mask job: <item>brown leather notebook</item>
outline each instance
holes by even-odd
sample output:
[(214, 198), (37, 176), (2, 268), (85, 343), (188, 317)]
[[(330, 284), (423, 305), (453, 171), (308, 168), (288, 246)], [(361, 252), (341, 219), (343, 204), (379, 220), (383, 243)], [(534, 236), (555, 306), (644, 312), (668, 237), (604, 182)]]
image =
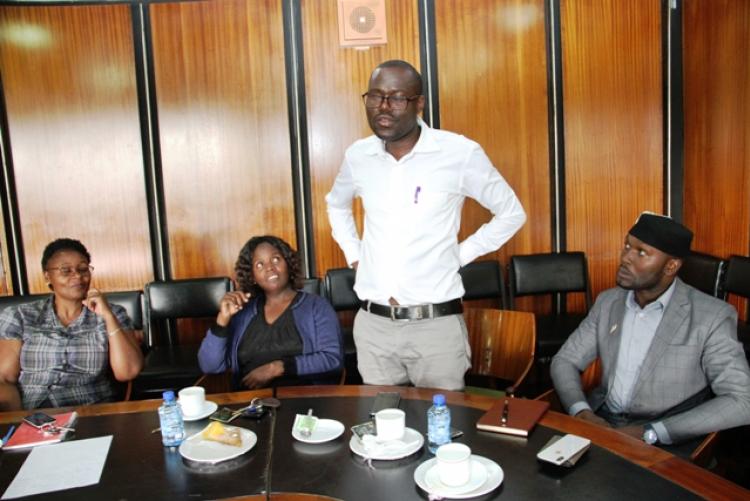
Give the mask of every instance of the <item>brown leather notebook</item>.
[[(497, 401), (479, 420), (475, 426), (480, 430), (494, 432), (526, 437), (547, 410), (550, 404), (546, 401), (530, 400), (519, 398), (504, 398)], [(502, 425), (502, 421), (506, 400), (508, 404), (506, 415), (506, 424)]]

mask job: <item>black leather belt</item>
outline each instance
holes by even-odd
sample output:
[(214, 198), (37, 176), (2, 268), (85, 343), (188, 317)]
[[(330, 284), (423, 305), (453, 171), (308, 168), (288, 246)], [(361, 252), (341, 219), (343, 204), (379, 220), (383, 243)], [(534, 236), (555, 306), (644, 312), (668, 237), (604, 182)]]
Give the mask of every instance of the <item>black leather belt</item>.
[(373, 314), (395, 320), (418, 320), (435, 318), (462, 313), (463, 309), (461, 299), (455, 299), (447, 302), (436, 304), (427, 304), (412, 306), (389, 305), (389, 306), (382, 305), (368, 301), (363, 302), (361, 308)]

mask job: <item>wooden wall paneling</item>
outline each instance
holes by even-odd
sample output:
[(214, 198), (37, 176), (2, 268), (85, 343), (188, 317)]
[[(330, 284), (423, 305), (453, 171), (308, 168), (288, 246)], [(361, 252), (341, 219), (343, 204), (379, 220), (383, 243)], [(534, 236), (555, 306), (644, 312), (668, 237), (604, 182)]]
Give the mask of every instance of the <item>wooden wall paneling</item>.
[[(436, 38), (438, 61), (441, 127), (464, 135), (478, 142), (519, 197), (528, 217), (527, 223), (503, 248), (480, 259), (497, 259), (506, 264), (511, 255), (551, 251), (551, 223), (547, 98), (547, 87), (544, 0), (476, 0), (469, 2), (458, 0), (442, 0), (436, 3)], [(460, 240), (467, 237), (490, 219), (491, 213), (472, 200), (468, 200), (463, 209)], [(544, 309), (549, 301), (529, 298), (519, 299), (519, 309)]]
[[(12, 295), (13, 293), (12, 283), (10, 275), (11, 273), (8, 255), (9, 250), (7, 245), (8, 239), (3, 237), (0, 241), (0, 264), (2, 268), (0, 271), (0, 295)], [(0, 206), (0, 235), (5, 235), (5, 231), (4, 216), (2, 208)]]
[[(684, 1), (683, 22), (684, 121), (685, 141), (684, 169), (685, 173), (684, 208), (685, 222), (695, 233), (693, 249), (724, 257), (734, 254), (747, 256), (750, 249), (750, 57), (750, 3), (743, 0), (719, 0), (712, 2)], [(744, 318), (746, 301), (734, 302)]]
[[(379, 63), (391, 59), (404, 59), (419, 69), (419, 30), (417, 2), (413, 0), (386, 0), (386, 12), (388, 44), (384, 46), (376, 46), (363, 50), (339, 47), (338, 34), (337, 1), (301, 0), (306, 86), (308, 134), (310, 149), (310, 167), (315, 251), (318, 274), (323, 277), (327, 269), (346, 266), (343, 254), (331, 235), (324, 197), (330, 190), (340, 167), (345, 149), (356, 140), (371, 134), (360, 95), (366, 91), (370, 73)], [(362, 214), (361, 205), (356, 203), (355, 212), (361, 228)]]
[(663, 115), (661, 53), (660, 2), (649, 0), (584, 2), (569, 0), (560, 0), (562, 45), (567, 233), (567, 248), (572, 251), (583, 250), (587, 255), (594, 296), (615, 284), (615, 275), (625, 234), (642, 211), (649, 210), (661, 213), (663, 205)]
[(141, 288), (152, 276), (134, 64), (131, 18), (128, 5), (70, 6), (5, 6), (0, 8), (0, 69), (3, 79), (23, 239), (31, 293), (48, 291), (39, 265), (43, 248), (53, 239), (65, 236), (80, 239), (92, 253), (92, 264), (96, 267), (93, 284), (104, 290)]
[(296, 247), (289, 135), (285, 81), (282, 0), (225, 0), (213, 1), (150, 4), (166, 213), (173, 278), (231, 275), (240, 248), (252, 235), (275, 234)]

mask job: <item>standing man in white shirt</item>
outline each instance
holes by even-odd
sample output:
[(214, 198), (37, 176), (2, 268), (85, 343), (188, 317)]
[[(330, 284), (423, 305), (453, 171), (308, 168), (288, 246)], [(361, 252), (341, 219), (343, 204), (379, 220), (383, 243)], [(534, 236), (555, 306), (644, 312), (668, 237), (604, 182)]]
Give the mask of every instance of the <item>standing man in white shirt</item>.
[[(478, 257), (497, 249), (513, 236), (527, 218), (517, 197), (478, 144), (460, 135), (430, 128), (418, 117), (424, 106), (421, 77), (413, 66), (404, 61), (392, 60), (380, 64), (373, 72), (363, 98), (369, 124), (375, 135), (357, 141), (347, 149), (340, 171), (326, 200), (334, 238), (343, 250), (348, 264), (358, 271), (354, 289), (364, 303), (354, 320), (354, 336), (358, 357), (358, 368), (366, 384), (389, 385), (409, 384), (452, 390), (463, 390), (465, 372), (470, 366), (470, 350), (461, 301), (464, 291), (458, 269)], [(493, 218), (460, 244), (457, 239), (463, 202), (468, 195), (492, 212)], [(360, 240), (352, 212), (354, 197), (361, 197), (365, 211), (364, 234)]]

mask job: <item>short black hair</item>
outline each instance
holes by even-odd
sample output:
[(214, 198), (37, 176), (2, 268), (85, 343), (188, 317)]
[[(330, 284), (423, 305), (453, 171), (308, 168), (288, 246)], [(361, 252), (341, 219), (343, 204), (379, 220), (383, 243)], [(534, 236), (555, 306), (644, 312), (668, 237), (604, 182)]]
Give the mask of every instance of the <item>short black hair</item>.
[(73, 251), (81, 254), (85, 257), (87, 261), (91, 262), (91, 257), (85, 246), (79, 241), (79, 240), (68, 238), (58, 238), (47, 245), (44, 250), (41, 261), (42, 269), (45, 272), (49, 261), (57, 252), (64, 251)]
[(406, 70), (411, 74), (416, 87), (417, 85), (418, 92), (421, 96), (423, 93), (423, 81), (421, 76), (414, 66), (407, 62), (402, 60), (388, 60), (379, 64), (376, 68), (376, 70), (380, 68), (398, 68)]
[(286, 242), (279, 237), (267, 235), (253, 237), (247, 241), (241, 250), (235, 265), (235, 272), (237, 281), (241, 290), (245, 292), (249, 292), (254, 296), (263, 294), (263, 290), (256, 284), (253, 278), (253, 265), (252, 261), (254, 252), (259, 245), (266, 243), (270, 245), (279, 251), (286, 262), (288, 268), (289, 278), (289, 282), (294, 289), (298, 290), (302, 288), (302, 279), (301, 264), (297, 252)]

